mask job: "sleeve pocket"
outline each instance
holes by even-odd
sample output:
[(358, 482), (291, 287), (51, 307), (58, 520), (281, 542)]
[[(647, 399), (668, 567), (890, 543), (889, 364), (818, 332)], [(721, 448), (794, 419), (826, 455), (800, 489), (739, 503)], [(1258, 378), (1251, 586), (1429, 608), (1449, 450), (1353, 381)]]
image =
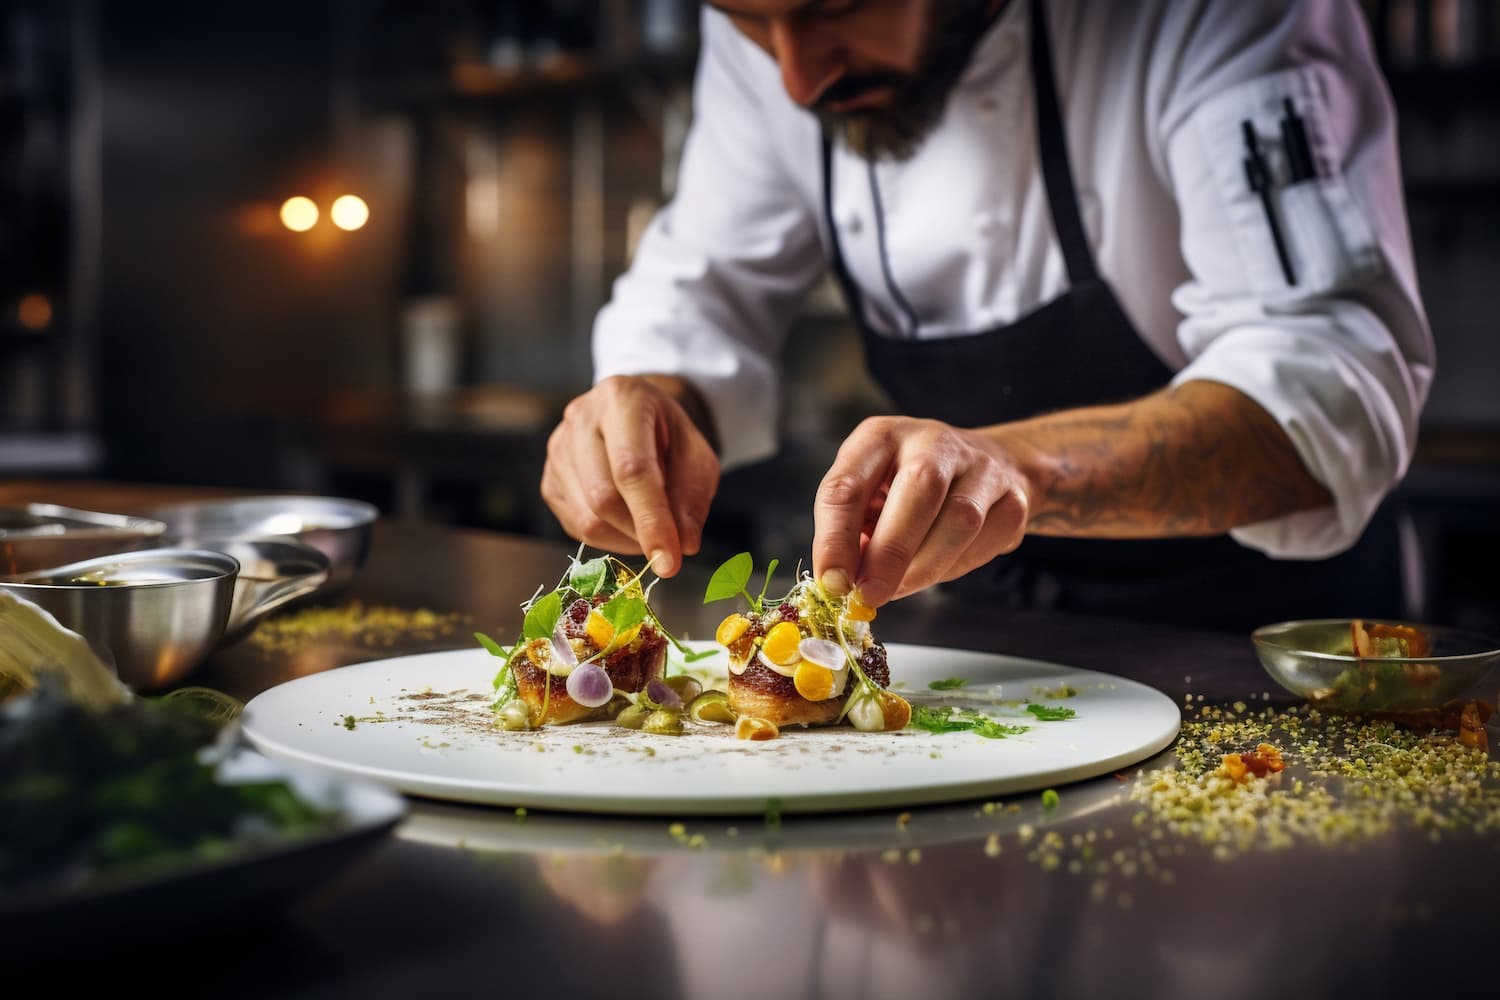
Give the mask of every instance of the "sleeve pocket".
[(1273, 301), (1299, 298), (1336, 292), (1373, 277), (1381, 271), (1381, 260), (1372, 228), (1353, 200), (1343, 177), (1309, 179), (1277, 190), (1277, 201), (1297, 282), (1296, 286), (1287, 286), (1282, 275), (1276, 274), (1275, 288), (1264, 289), (1268, 299)]

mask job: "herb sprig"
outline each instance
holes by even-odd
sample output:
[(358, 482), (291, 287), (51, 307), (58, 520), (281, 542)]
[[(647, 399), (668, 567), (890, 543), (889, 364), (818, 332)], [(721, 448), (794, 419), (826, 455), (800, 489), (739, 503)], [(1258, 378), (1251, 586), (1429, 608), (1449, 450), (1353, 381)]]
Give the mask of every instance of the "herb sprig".
[(1024, 733), (1029, 730), (1029, 726), (1004, 724), (976, 710), (955, 708), (943, 709), (925, 705), (915, 705), (909, 726), (934, 733), (945, 733), (969, 731), (986, 738), (999, 739)]

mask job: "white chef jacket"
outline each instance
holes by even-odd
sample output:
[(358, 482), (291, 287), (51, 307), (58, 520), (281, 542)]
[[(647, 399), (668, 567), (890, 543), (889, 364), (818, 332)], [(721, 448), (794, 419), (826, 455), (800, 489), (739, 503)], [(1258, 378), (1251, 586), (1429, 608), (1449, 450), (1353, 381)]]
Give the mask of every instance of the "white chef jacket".
[[(1199, 378), (1231, 385), (1256, 401), (1283, 426), (1311, 474), (1331, 492), (1335, 505), (1235, 529), (1236, 540), (1279, 558), (1317, 558), (1348, 548), (1410, 461), (1434, 365), (1434, 347), (1419, 295), (1400, 181), (1393, 105), (1372, 54), (1367, 25), (1353, 0), (1245, 3), (1240, 0), (1051, 1), (1048, 16), (1059, 95), (1084, 221), (1099, 268), (1146, 342), (1182, 382)], [(819, 129), (815, 118), (786, 96), (776, 63), (716, 12), (705, 10), (691, 126), (674, 199), (651, 223), (593, 330), (595, 377), (659, 372), (682, 376), (699, 388), (717, 423), (725, 468), (764, 458), (777, 448), (777, 355), (803, 298), (827, 269), (831, 245), (823, 224)], [(836, 150), (833, 216), (851, 275), (864, 293), (868, 322), (883, 335), (942, 338), (1010, 323), (1068, 290), (1040, 169), (1028, 51), (1028, 4), (1011, 0), (983, 37), (935, 130), (911, 160), (875, 167), (891, 278), (920, 321), (912, 331), (881, 272), (872, 189), (865, 164), (847, 150)], [(1246, 183), (1241, 121), (1252, 120), (1278, 180), (1277, 204), (1298, 284), (1286, 285), (1259, 198)], [(1286, 96), (1305, 119), (1319, 179), (1290, 185), (1277, 128)]]

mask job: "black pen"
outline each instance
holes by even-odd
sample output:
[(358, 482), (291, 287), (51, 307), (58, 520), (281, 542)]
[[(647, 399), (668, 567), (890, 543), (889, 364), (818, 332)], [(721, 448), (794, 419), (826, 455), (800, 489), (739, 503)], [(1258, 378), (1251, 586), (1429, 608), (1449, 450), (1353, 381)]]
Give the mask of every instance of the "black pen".
[(1288, 285), (1296, 285), (1296, 280), (1277, 219), (1271, 196), (1272, 185), (1269, 167), (1261, 151), (1253, 123), (1245, 119), (1242, 123), (1242, 130), (1248, 154), (1243, 162), (1247, 180), (1252, 191), (1256, 192), (1260, 197), (1277, 254)]
[(1317, 175), (1303, 119), (1297, 113), (1290, 97), (1284, 99), (1283, 105), (1285, 114), (1279, 123), (1291, 179), (1293, 183), (1313, 178)]

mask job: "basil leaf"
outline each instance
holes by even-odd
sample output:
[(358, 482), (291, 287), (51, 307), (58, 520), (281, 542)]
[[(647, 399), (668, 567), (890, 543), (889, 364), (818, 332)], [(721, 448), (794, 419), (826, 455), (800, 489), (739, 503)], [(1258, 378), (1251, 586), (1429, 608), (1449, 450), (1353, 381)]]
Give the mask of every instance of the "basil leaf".
[(729, 558), (714, 571), (706, 590), (704, 600), (705, 604), (734, 597), (744, 593), (753, 568), (753, 561), (749, 552), (743, 552)]
[(527, 611), (524, 619), (523, 632), (526, 639), (549, 638), (553, 635), (562, 612), (561, 594), (554, 591), (537, 600)]
[(963, 687), (969, 682), (969, 678), (951, 677), (930, 682), (928, 686), (933, 690), (951, 690)]
[(599, 557), (583, 563), (576, 564), (570, 574), (569, 583), (572, 588), (585, 598), (592, 598), (604, 590), (607, 583), (611, 581), (608, 560), (604, 557)]

